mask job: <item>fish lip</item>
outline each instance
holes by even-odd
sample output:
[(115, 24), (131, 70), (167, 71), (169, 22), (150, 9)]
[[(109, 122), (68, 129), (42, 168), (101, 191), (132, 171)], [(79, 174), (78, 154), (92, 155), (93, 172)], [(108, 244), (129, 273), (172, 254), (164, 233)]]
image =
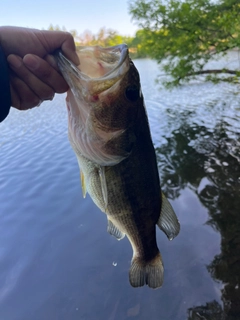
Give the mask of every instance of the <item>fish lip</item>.
[[(89, 81), (100, 82), (111, 79), (115, 77), (120, 76), (120, 74), (115, 74), (117, 70), (121, 68), (121, 67), (128, 58), (128, 48), (126, 44), (121, 44), (116, 46), (108, 47), (104, 48), (104, 47), (97, 46), (93, 47), (85, 46), (77, 47), (76, 49), (80, 51), (83, 50), (90, 48), (96, 48), (100, 51), (105, 52), (109, 52), (109, 54), (113, 54), (119, 52), (120, 52), (120, 58), (114, 68), (105, 74), (101, 77), (92, 78), (80, 70), (79, 69), (76, 65), (65, 57), (61, 50), (58, 50), (55, 54), (60, 70), (66, 69), (66, 65), (72, 69), (72, 72), (80, 79), (89, 82)], [(127, 69), (124, 73), (128, 72), (128, 67)]]
[(96, 79), (101, 80), (103, 80), (108, 79), (110, 75), (112, 75), (115, 71), (121, 67), (128, 57), (128, 48), (126, 44), (119, 44), (121, 45), (112, 46), (114, 47), (102, 48), (101, 47), (98, 49), (105, 51), (115, 52), (116, 51), (120, 51), (121, 55), (120, 54), (120, 58), (116, 66), (102, 77)]

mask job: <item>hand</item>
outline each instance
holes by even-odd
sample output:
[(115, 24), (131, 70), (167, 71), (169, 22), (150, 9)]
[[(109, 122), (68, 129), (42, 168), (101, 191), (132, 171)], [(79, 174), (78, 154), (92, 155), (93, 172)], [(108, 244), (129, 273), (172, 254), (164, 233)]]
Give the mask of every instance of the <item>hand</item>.
[(38, 105), (44, 100), (51, 100), (55, 93), (64, 93), (69, 87), (59, 72), (54, 59), (50, 54), (60, 47), (66, 56), (78, 66), (79, 60), (75, 51), (75, 47), (72, 35), (70, 33), (58, 31), (43, 31), (32, 29), (13, 27), (0, 27), (0, 44), (5, 54), (10, 65), (10, 84), (11, 90), (12, 106), (20, 110), (31, 108)]

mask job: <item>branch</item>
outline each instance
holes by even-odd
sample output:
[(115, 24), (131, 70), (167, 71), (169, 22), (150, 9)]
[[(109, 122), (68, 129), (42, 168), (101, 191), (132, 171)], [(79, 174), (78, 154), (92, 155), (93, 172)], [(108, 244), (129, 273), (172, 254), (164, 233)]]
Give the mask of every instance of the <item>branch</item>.
[(215, 48), (211, 50), (210, 51), (211, 56), (212, 55), (219, 54), (223, 53), (232, 49), (231, 47), (227, 47), (217, 52), (215, 49)]
[(237, 75), (239, 74), (239, 71), (237, 71), (226, 69), (215, 69), (211, 70), (202, 70), (189, 73), (182, 77), (178, 77), (177, 80), (179, 82), (183, 79), (187, 77), (199, 75), (208, 74), (220, 74), (227, 73)]
[(198, 75), (207, 74), (213, 74), (211, 73), (216, 74), (227, 73), (236, 75), (240, 72), (238, 71), (237, 71), (226, 69), (215, 69), (211, 70), (203, 70), (190, 73), (189, 73), (185, 76), (189, 77), (188, 76)]

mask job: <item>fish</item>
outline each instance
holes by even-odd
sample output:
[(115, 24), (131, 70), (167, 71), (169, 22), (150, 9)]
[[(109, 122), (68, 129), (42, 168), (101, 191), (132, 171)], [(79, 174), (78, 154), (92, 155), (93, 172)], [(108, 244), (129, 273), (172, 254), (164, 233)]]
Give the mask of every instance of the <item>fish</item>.
[(68, 135), (70, 143), (76, 155), (80, 170), (80, 175), (83, 197), (88, 193), (98, 208), (107, 215), (107, 232), (119, 241), (126, 235), (133, 249), (133, 255), (129, 272), (129, 281), (132, 287), (140, 287), (146, 285), (155, 289), (162, 286), (164, 269), (161, 255), (157, 245), (156, 234), (156, 225), (161, 229), (171, 241), (180, 232), (180, 224), (170, 203), (161, 191), (159, 175), (155, 151), (153, 144), (138, 71), (130, 57), (127, 45), (123, 44), (112, 47), (86, 46), (76, 48), (81, 65), (76, 66), (59, 51), (55, 55), (59, 69), (69, 86), (66, 99), (68, 114)]

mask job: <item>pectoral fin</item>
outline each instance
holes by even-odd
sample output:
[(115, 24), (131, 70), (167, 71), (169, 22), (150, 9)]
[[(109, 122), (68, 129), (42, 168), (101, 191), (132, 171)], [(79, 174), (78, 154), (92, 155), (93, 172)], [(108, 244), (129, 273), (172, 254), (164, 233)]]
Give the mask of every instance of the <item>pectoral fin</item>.
[(161, 193), (162, 202), (162, 206), (160, 215), (159, 219), (157, 223), (158, 227), (166, 234), (169, 240), (171, 240), (178, 235), (178, 234), (180, 230), (180, 224), (170, 203), (164, 195), (165, 194)]
[(80, 173), (81, 183), (83, 195), (84, 199), (86, 196), (87, 191), (86, 188), (86, 184), (84, 176), (81, 170)]
[(80, 162), (80, 160), (78, 156), (77, 155), (77, 159), (80, 171), (80, 177), (82, 189), (83, 197), (84, 199), (86, 196), (87, 190), (86, 185), (86, 181), (83, 173), (81, 169)]
[(113, 223), (112, 221), (108, 219), (108, 225), (107, 230), (109, 234), (114, 236), (114, 238), (115, 236), (117, 240), (120, 240), (124, 238), (125, 234), (120, 231)]

